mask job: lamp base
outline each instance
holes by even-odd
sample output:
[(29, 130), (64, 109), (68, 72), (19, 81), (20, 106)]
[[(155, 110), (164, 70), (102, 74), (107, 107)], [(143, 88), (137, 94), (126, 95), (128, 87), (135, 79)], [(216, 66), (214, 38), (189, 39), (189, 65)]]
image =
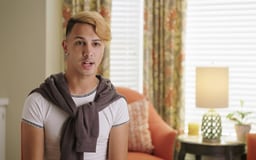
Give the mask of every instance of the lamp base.
[(215, 139), (211, 139), (203, 138), (202, 141), (208, 143), (219, 143), (221, 141), (220, 138)]
[(203, 142), (207, 142), (212, 143), (220, 142), (222, 132), (221, 117), (217, 112), (212, 109), (203, 115), (201, 128), (203, 140)]

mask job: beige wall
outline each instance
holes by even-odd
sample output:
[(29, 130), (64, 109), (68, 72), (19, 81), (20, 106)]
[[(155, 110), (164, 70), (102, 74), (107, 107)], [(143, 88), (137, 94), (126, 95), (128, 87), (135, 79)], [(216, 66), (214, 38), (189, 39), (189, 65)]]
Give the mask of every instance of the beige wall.
[(0, 97), (9, 97), (9, 105), (7, 108), (6, 143), (6, 160), (20, 160), (20, 119), (24, 100), (29, 91), (40, 84), (45, 77), (50, 74), (61, 70), (61, 44), (60, 40), (61, 36), (61, 0), (27, 0), (23, 1), (17, 0), (10, 1), (6, 0), (2, 0), (0, 3), (0, 78)]

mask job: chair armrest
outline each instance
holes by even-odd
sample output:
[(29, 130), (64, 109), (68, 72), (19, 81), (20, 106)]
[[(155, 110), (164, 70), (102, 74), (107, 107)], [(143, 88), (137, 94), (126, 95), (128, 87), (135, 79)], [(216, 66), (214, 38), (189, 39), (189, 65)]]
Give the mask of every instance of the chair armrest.
[(250, 133), (246, 135), (248, 136), (246, 138), (247, 146), (247, 160), (255, 160), (256, 156), (255, 147), (256, 149), (256, 134), (254, 133)]
[(149, 129), (151, 133), (152, 141), (152, 142), (154, 146), (153, 154), (164, 159), (165, 160), (173, 160), (174, 158), (174, 154), (175, 150), (176, 142), (177, 131), (173, 129), (165, 122), (163, 120), (160, 116), (156, 111), (152, 105), (150, 108), (149, 106)]

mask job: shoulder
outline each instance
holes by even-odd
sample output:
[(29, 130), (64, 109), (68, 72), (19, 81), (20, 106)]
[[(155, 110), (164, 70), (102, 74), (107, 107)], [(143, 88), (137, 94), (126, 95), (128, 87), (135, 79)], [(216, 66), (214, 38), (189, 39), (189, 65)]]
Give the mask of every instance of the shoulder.
[(101, 110), (106, 113), (110, 113), (113, 116), (121, 114), (119, 113), (126, 114), (128, 113), (128, 105), (126, 101), (123, 97), (122, 97), (109, 104), (105, 109)]
[(127, 103), (126, 99), (123, 97), (121, 97), (115, 101), (111, 104), (111, 107), (118, 108), (122, 107), (126, 108), (128, 104)]
[(23, 109), (23, 115), (34, 115), (41, 116), (45, 114), (49, 110), (52, 105), (52, 104), (43, 97), (40, 93), (35, 92), (28, 95), (28, 96), (25, 101)]
[(34, 105), (33, 104), (35, 105), (36, 104), (48, 103), (48, 102), (41, 94), (37, 92), (34, 92), (30, 94), (26, 97), (25, 103), (25, 105), (28, 104)]

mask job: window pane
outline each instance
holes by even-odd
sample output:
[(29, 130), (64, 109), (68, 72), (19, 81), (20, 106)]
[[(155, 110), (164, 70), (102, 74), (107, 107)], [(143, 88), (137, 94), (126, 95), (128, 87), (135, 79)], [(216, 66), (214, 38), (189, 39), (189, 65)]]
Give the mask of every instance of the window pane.
[[(256, 31), (256, 1), (254, 0), (201, 0), (187, 0), (187, 8), (185, 46), (186, 59), (185, 60), (185, 76), (184, 80), (185, 88), (185, 103), (186, 125), (192, 121), (201, 122), (201, 118), (203, 113), (207, 112), (207, 109), (200, 109), (195, 107), (195, 68), (198, 66), (225, 66), (229, 67), (229, 104), (228, 108), (216, 110), (222, 115), (223, 135), (235, 134), (234, 127), (234, 123), (227, 120), (225, 116), (231, 111), (239, 109), (241, 99), (245, 101), (244, 110), (252, 111), (256, 112)], [(256, 131), (255, 126), (252, 126), (253, 131)]]
[(142, 49), (143, 43), (142, 45), (143, 31), (143, 0), (112, 0), (112, 16), (111, 20), (112, 38), (111, 44), (110, 65), (111, 65), (110, 70), (110, 78), (112, 82), (116, 85), (120, 86), (124, 86), (135, 89), (141, 91), (142, 89)]

